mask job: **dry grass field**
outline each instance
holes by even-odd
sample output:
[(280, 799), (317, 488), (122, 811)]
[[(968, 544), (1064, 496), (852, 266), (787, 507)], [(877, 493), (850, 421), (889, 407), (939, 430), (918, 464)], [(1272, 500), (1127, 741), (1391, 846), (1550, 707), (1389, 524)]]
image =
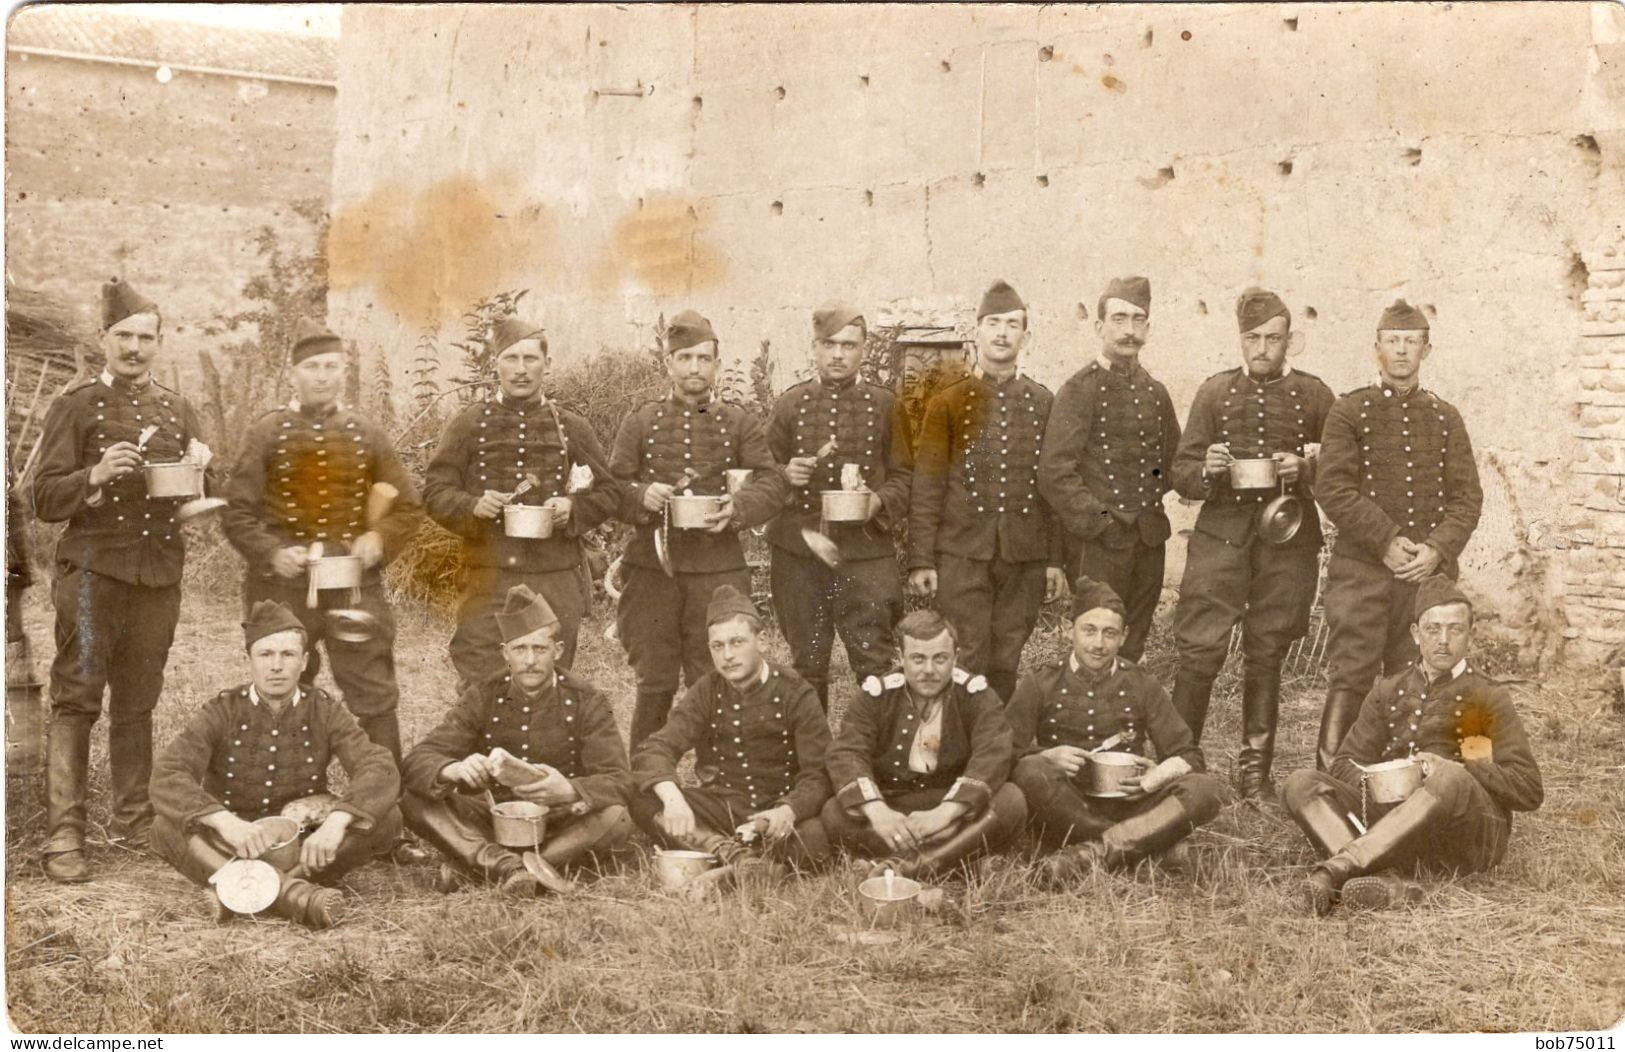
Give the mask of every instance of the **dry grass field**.
[[(1625, 724), (1609, 700), (1560, 681), (1519, 693), (1546, 780), (1544, 809), (1517, 819), (1510, 855), (1498, 871), (1437, 888), (1419, 909), (1318, 921), (1301, 913), (1294, 891), (1312, 855), (1284, 815), (1232, 805), (1195, 837), (1191, 870), (1176, 875), (1148, 865), (1132, 876), (1096, 877), (1070, 895), (1034, 892), (1018, 855), (994, 860), (970, 879), (949, 884), (945, 909), (892, 942), (866, 943), (852, 880), (843, 873), (752, 889), (696, 906), (662, 893), (640, 863), (587, 885), (575, 898), (515, 904), (481, 888), (443, 896), (431, 889), (434, 865), (373, 864), (351, 876), (352, 914), (341, 929), (313, 934), (278, 921), (208, 922), (198, 891), (154, 859), (107, 845), (102, 834), (105, 752), (97, 745), (92, 814), (96, 881), (72, 888), (48, 884), (37, 867), (44, 815), (39, 778), (11, 772), (6, 809), (6, 992), (13, 1025), (30, 1032), (886, 1031), (1350, 1032), (1576, 1030), (1609, 1027), (1625, 1014)], [(245, 679), (234, 585), (190, 593), (171, 661), (157, 732), (166, 740), (190, 708), (222, 686)], [(407, 742), (425, 732), (452, 698), (453, 675), (443, 653), (449, 625), (422, 610), (402, 609), (397, 650)], [(618, 645), (602, 639), (603, 609), (585, 630), (578, 668), (620, 700), (624, 728), (633, 686)], [(1288, 690), (1278, 771), (1308, 764), (1322, 687), (1302, 680)], [(1219, 697), (1208, 739), (1210, 766), (1226, 776), (1234, 756), (1235, 703)], [(39, 669), (49, 662), (49, 611), (38, 587), (27, 601)], [(1054, 636), (1035, 640), (1030, 653), (1058, 652)], [(1163, 648), (1147, 659), (1166, 674), (1171, 659)]]

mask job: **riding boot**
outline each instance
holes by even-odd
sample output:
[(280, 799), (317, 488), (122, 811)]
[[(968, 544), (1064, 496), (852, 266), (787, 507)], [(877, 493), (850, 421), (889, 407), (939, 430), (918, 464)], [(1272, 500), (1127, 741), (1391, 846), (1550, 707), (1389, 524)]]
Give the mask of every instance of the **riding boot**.
[(1356, 833), (1347, 819), (1333, 802), (1325, 796), (1313, 795), (1291, 810), (1291, 816), (1314, 847), (1322, 859), (1328, 858), (1340, 851), (1356, 838)]
[(1244, 675), (1242, 721), (1243, 725), (1242, 742), (1237, 763), (1239, 792), (1242, 799), (1274, 799), (1275, 791), (1270, 777), (1281, 695), (1279, 671), (1247, 669)]
[(675, 691), (641, 690), (637, 692), (636, 703), (630, 731), (630, 748), (634, 751), (643, 740), (663, 727), (669, 714)]
[(281, 890), (269, 911), (314, 930), (321, 930), (335, 926), (341, 920), (344, 910), (343, 893), (335, 888), (320, 887), (304, 879), (283, 875)]
[(1018, 679), (1018, 670), (1014, 668), (993, 667), (988, 670), (986, 677), (989, 686), (1003, 702), (1008, 703), (1014, 692)]
[(986, 850), (985, 839), (999, 824), (999, 816), (991, 804), (980, 816), (966, 823), (945, 839), (928, 845), (903, 861), (897, 875), (917, 879), (931, 879), (943, 875), (956, 865), (973, 860)]
[(149, 794), (153, 753), (152, 732), (152, 718), (150, 713), (134, 720), (109, 725), (109, 760), (110, 764), (112, 824), (114, 831), (123, 837), (127, 846), (138, 849), (146, 847), (150, 827), (154, 813)]
[(397, 713), (393, 710), (386, 713), (358, 717), (357, 722), (370, 741), (387, 748), (399, 769), (402, 761), (402, 746)]
[(401, 800), (402, 811), (407, 816), (410, 826), (417, 834), (437, 848), (461, 868), (478, 878), (497, 884), (521, 867), (521, 860), (518, 854), (492, 841), (489, 835), (468, 822), (447, 802), (409, 794)]
[(1334, 688), (1328, 695), (1321, 723), (1317, 753), (1317, 770), (1329, 771), (1342, 740), (1356, 720), (1365, 696), (1363, 692)]
[(1172, 698), (1173, 707), (1191, 731), (1193, 743), (1199, 744), (1209, 707), (1214, 679), (1182, 671), (1177, 675)]
[(49, 725), (47, 740), (47, 811), (48, 839), (43, 853), (45, 872), (51, 880), (67, 883), (80, 883), (90, 880), (90, 869), (84, 851), (85, 811), (91, 731), (95, 716), (59, 715)]
[(1177, 797), (1169, 796), (1142, 812), (1113, 825), (1100, 839), (1105, 849), (1104, 864), (1110, 870), (1128, 868), (1141, 860), (1166, 849), (1188, 836), (1196, 827)]
[(541, 858), (553, 867), (558, 868), (587, 860), (586, 856), (608, 856), (616, 847), (625, 842), (633, 831), (634, 825), (625, 807), (620, 805), (611, 805), (577, 818), (556, 835), (549, 837), (539, 853)]
[(1340, 888), (1351, 879), (1384, 870), (1400, 861), (1405, 851), (1418, 840), (1426, 836), (1429, 829), (1437, 825), (1446, 812), (1446, 806), (1425, 785), (1373, 824), (1367, 833), (1352, 840), (1316, 867), (1329, 876), (1334, 887)]

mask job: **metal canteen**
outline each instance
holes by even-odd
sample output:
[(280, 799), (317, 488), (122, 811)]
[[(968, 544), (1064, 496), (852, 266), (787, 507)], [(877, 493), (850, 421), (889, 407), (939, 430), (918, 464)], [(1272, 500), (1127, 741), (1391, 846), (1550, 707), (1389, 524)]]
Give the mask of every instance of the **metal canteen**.
[(1273, 488), (1279, 480), (1279, 465), (1273, 459), (1263, 458), (1261, 459), (1236, 459), (1231, 461), (1228, 471), (1231, 488), (1237, 490), (1253, 490)]
[(1276, 545), (1284, 544), (1293, 539), (1301, 528), (1304, 515), (1304, 507), (1301, 499), (1288, 493), (1286, 484), (1281, 482), (1281, 493), (1263, 506), (1258, 514), (1257, 527), (1259, 534), (1269, 543)]

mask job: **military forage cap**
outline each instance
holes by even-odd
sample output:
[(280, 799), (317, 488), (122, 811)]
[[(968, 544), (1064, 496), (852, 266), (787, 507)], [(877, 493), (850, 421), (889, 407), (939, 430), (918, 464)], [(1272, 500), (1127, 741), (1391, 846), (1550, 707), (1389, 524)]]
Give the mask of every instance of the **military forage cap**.
[(815, 338), (828, 339), (849, 325), (856, 323), (866, 324), (863, 314), (855, 307), (843, 302), (831, 302), (823, 305), (813, 313), (813, 330)]
[(1452, 579), (1441, 574), (1435, 574), (1420, 582), (1415, 596), (1414, 617), (1418, 620), (1425, 611), (1436, 606), (1459, 603), (1466, 604), (1471, 608), (1471, 602)]
[(685, 310), (674, 317), (667, 328), (666, 337), (666, 351), (670, 353), (711, 341), (716, 341), (717, 337), (709, 321), (693, 310)]
[(323, 325), (308, 318), (300, 318), (297, 323), (291, 357), (292, 362), (296, 364), (315, 355), (326, 353), (342, 353), (343, 347), (340, 337), (330, 331)]
[(247, 620), (242, 623), (245, 636), (245, 646), (251, 648), (256, 641), (270, 635), (290, 630), (304, 631), (302, 624), (286, 604), (268, 599), (255, 603)]
[(1150, 279), (1140, 276), (1112, 278), (1101, 298), (1101, 303), (1114, 298), (1128, 302), (1149, 313), (1151, 301)]
[(1079, 576), (1073, 586), (1072, 593), (1072, 616), (1074, 620), (1093, 609), (1102, 608), (1115, 611), (1126, 620), (1126, 606), (1116, 592), (1108, 585), (1085, 576)]
[(1001, 314), (1021, 310), (1026, 310), (1027, 306), (1018, 293), (1006, 281), (998, 280), (993, 283), (983, 295), (978, 309), (977, 320), (992, 314)]
[(504, 607), (495, 614), (501, 639), (506, 643), (558, 623), (558, 618), (545, 599), (532, 591), (527, 585), (519, 584), (510, 588), (507, 593)]
[(102, 326), (104, 330), (131, 316), (142, 313), (158, 313), (157, 305), (135, 290), (129, 285), (116, 277), (101, 285), (101, 308)]
[(1250, 332), (1278, 316), (1285, 316), (1290, 326), (1291, 317), (1290, 312), (1285, 303), (1274, 293), (1257, 287), (1248, 287), (1238, 299), (1236, 310), (1239, 329), (1241, 333)]
[(758, 611), (751, 599), (743, 594), (734, 586), (725, 584), (718, 587), (714, 592), (707, 609), (707, 626), (713, 625), (743, 615), (753, 617), (760, 617)]
[(544, 338), (544, 329), (538, 324), (524, 320), (515, 315), (507, 315), (495, 324), (486, 342), (490, 354), (497, 355), (514, 344), (523, 340), (535, 338), (540, 339)]
[(1378, 331), (1389, 330), (1429, 330), (1430, 326), (1425, 314), (1419, 309), (1410, 305), (1404, 299), (1398, 299), (1384, 311), (1377, 327)]

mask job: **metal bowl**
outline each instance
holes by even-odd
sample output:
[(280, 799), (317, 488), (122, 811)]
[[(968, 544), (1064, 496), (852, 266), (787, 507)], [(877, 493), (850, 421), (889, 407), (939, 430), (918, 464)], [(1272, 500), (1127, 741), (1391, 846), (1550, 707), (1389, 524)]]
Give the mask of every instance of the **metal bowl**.
[(202, 495), (204, 470), (202, 465), (188, 461), (164, 463), (148, 463), (143, 465), (147, 494), (150, 498), (194, 498)]
[(1260, 535), (1269, 543), (1278, 545), (1286, 543), (1296, 536), (1301, 528), (1304, 516), (1303, 502), (1300, 498), (1284, 493), (1270, 501), (1260, 509), (1257, 528)]
[(1251, 490), (1272, 488), (1277, 485), (1279, 466), (1273, 459), (1240, 459), (1232, 460), (1229, 466), (1229, 477), (1231, 488), (1238, 490)]
[(674, 495), (669, 500), (670, 526), (686, 529), (708, 529), (711, 524), (706, 521), (707, 517), (721, 510), (725, 498), (715, 495)]
[(282, 876), (274, 866), (262, 860), (235, 859), (223, 865), (209, 879), (221, 903), (234, 913), (245, 915), (257, 914), (268, 908), (276, 901), (282, 886)]
[(507, 801), (491, 807), (494, 840), (501, 846), (513, 848), (532, 849), (540, 846), (545, 832), (548, 809), (544, 806), (527, 801)]
[(1108, 751), (1088, 754), (1086, 773), (1087, 778), (1085, 791), (1088, 795), (1114, 797), (1127, 795), (1122, 783), (1139, 775), (1142, 767), (1139, 756), (1133, 753)]
[(676, 890), (708, 870), (715, 868), (719, 864), (717, 857), (709, 853), (690, 850), (669, 850), (656, 848), (654, 858), (654, 867), (656, 875), (662, 885), (669, 890)]
[(307, 567), (313, 587), (317, 589), (346, 588), (357, 588), (361, 585), (363, 576), (363, 563), (359, 556), (345, 555), (341, 556), (325, 556), (309, 561)]
[(1403, 758), (1371, 765), (1363, 769), (1362, 780), (1368, 798), (1373, 802), (1384, 804), (1396, 804), (1402, 802), (1421, 786), (1423, 781), (1422, 764), (1411, 758)]
[(867, 520), (871, 494), (867, 491), (827, 490), (822, 492), (822, 516), (825, 521), (838, 523), (863, 522)]
[(864, 879), (857, 890), (874, 927), (898, 927), (912, 920), (918, 913), (918, 898), (923, 886), (917, 881), (889, 874)]
[(507, 504), (503, 509), (504, 531), (506, 536), (515, 538), (544, 539), (551, 537), (553, 528), (553, 515), (551, 509), (540, 505)]
[(283, 871), (291, 870), (300, 860), (299, 823), (291, 818), (279, 815), (264, 817), (252, 823), (267, 832), (273, 839), (273, 844), (260, 858)]

